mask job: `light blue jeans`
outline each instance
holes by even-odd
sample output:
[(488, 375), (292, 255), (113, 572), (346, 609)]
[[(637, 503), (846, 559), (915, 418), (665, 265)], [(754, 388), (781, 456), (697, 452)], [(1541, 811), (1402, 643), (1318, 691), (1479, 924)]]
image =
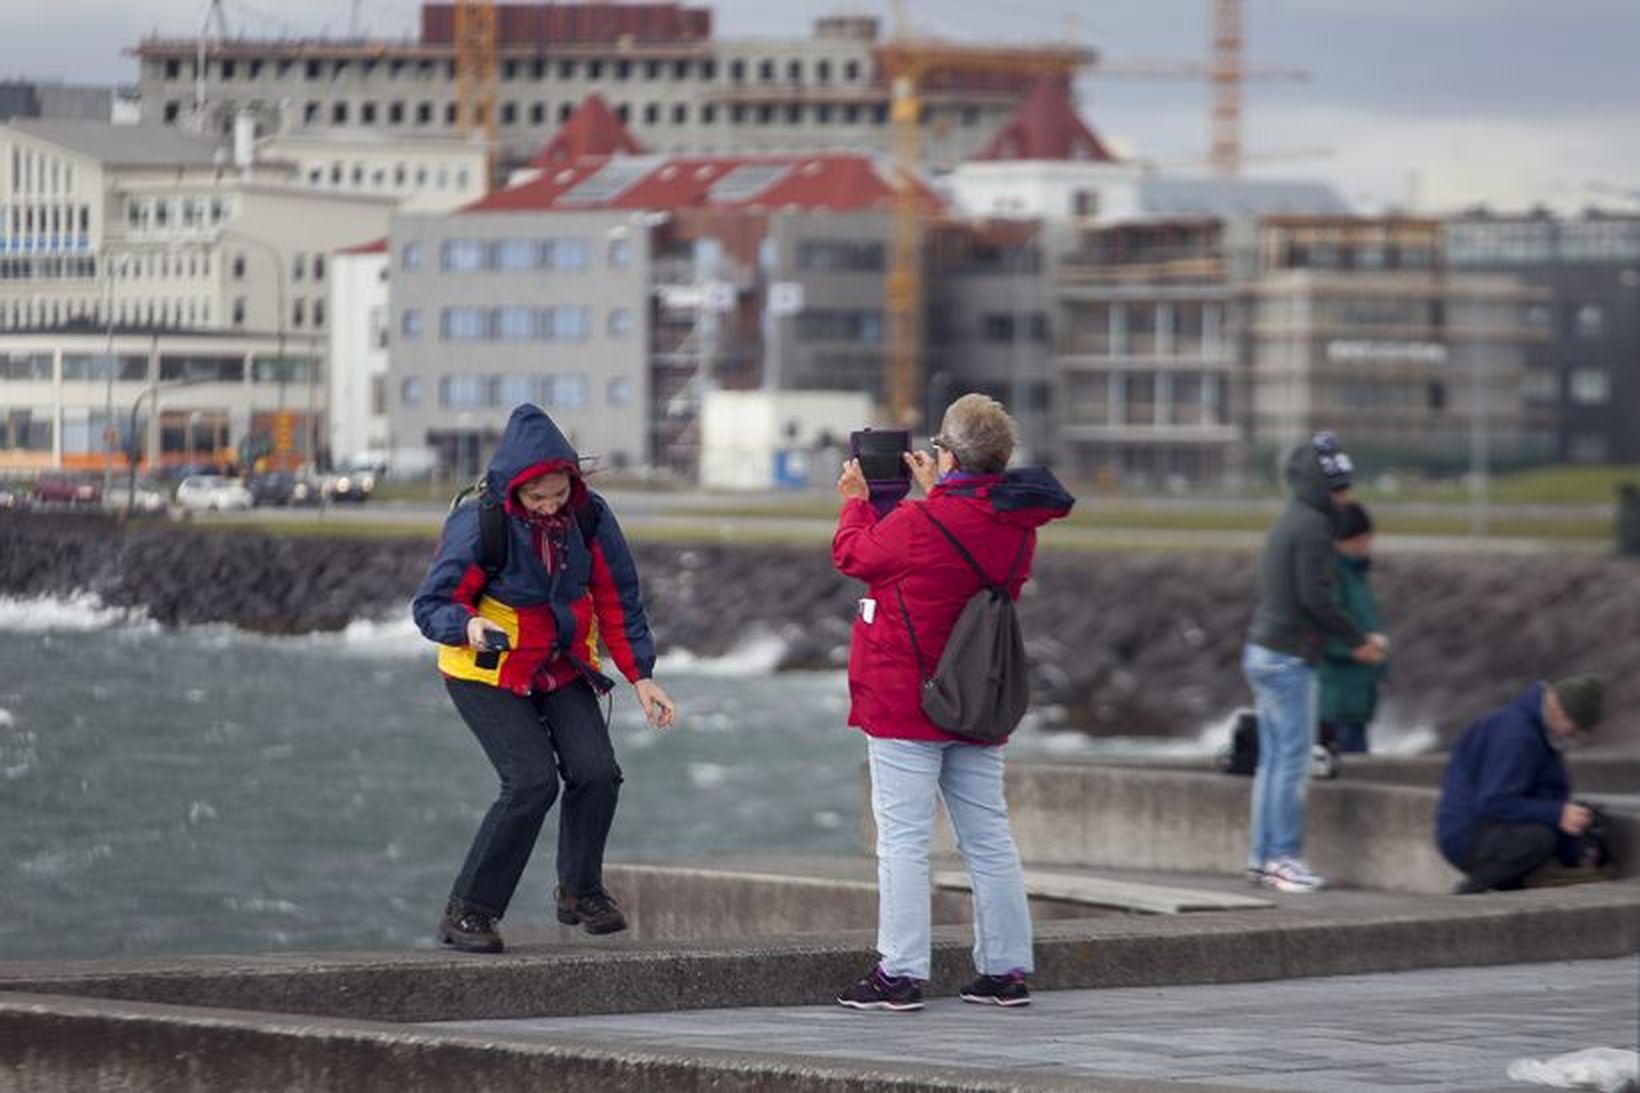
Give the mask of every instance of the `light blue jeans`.
[(1258, 867), (1273, 859), (1300, 856), (1304, 835), (1307, 776), (1315, 734), (1317, 690), (1314, 670), (1301, 659), (1251, 643), (1245, 647), (1242, 668), (1254, 694), (1258, 721), (1259, 757), (1252, 790), (1249, 867)]
[(884, 974), (927, 980), (930, 974), (931, 918), (929, 851), (937, 797), (944, 800), (959, 851), (968, 868), (973, 890), (975, 946), (972, 954), (979, 973), (998, 976), (1015, 969), (1032, 970), (1032, 931), (1019, 855), (1010, 829), (1003, 787), (1003, 748), (950, 743), (868, 737), (873, 813), (876, 822), (879, 889), (878, 949)]

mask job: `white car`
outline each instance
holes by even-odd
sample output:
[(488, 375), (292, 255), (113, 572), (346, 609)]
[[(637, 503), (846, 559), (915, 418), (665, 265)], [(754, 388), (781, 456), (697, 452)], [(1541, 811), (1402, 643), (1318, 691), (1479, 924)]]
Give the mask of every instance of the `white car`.
[(168, 500), (157, 484), (139, 479), (136, 484), (134, 495), (125, 480), (114, 480), (104, 497), (105, 507), (114, 512), (123, 513), (129, 508), (133, 512), (149, 515), (162, 514), (168, 507)]
[(213, 475), (198, 475), (185, 478), (177, 487), (176, 503), (186, 511), (221, 511), (250, 509), (254, 502), (252, 494), (239, 480)]

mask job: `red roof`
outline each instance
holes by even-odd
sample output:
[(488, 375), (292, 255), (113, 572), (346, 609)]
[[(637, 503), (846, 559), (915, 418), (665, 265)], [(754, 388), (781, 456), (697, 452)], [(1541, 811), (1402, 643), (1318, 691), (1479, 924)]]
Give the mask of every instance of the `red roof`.
[(992, 141), (974, 158), (984, 161), (1007, 161), (1040, 160), (1114, 162), (1116, 158), (1093, 131), (1079, 117), (1071, 100), (1069, 78), (1058, 76), (1040, 79)]
[(336, 254), (361, 254), (384, 253), (388, 250), (388, 237), (382, 237), (373, 241), (337, 250)]
[(569, 165), (588, 157), (622, 154), (641, 154), (644, 150), (599, 94), (593, 93), (586, 97), (531, 162), (529, 166), (547, 169)]
[[(872, 158), (861, 154), (834, 153), (809, 155), (717, 156), (617, 156), (581, 160), (555, 171), (549, 169), (531, 181), (490, 194), (463, 211), (496, 211), (604, 209), (666, 210), (693, 207), (734, 208), (752, 207), (844, 211), (891, 207), (896, 191)], [(931, 211), (941, 208), (940, 198), (919, 181), (924, 207)]]

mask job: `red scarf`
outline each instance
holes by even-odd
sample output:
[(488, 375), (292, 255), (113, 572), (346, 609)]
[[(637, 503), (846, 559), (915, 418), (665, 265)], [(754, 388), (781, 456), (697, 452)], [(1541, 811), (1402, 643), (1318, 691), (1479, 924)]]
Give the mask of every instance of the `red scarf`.
[(527, 509), (523, 511), (524, 520), (531, 533), (532, 546), (540, 557), (549, 575), (562, 566), (567, 555), (567, 532), (571, 515), (567, 504), (551, 515), (530, 513)]

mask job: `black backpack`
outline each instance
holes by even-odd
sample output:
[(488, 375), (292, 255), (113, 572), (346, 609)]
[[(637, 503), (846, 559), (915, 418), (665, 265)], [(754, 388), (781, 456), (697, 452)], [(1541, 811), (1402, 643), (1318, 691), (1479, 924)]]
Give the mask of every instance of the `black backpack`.
[(961, 542), (921, 504), (916, 506), (951, 543), (985, 585), (963, 607), (932, 675), (928, 673), (902, 593), (895, 589), (922, 679), (921, 708), (930, 721), (945, 731), (989, 744), (1004, 742), (1016, 728), (1029, 704), (1029, 670), (1015, 606), (1007, 588), (1017, 574), (1031, 532), (1025, 532), (1006, 580), (994, 583)]

